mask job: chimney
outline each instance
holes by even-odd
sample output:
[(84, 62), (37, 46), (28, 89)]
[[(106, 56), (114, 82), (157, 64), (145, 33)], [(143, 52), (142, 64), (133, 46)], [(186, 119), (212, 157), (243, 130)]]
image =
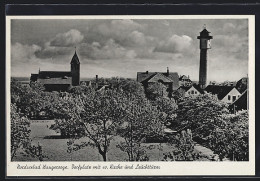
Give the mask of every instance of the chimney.
[(148, 74), (148, 71), (146, 71), (146, 74)]
[(96, 90), (98, 87), (98, 75), (96, 75)]
[(169, 67), (167, 67), (167, 75), (169, 75)]

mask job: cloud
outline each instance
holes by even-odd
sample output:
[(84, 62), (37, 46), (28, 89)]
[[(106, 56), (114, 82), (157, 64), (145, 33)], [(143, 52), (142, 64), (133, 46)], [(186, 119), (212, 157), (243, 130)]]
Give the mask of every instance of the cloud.
[(142, 46), (149, 42), (148, 41), (152, 40), (152, 37), (148, 36), (146, 36), (142, 31), (146, 30), (146, 25), (144, 24), (140, 24), (132, 20), (128, 19), (129, 20), (125, 19), (123, 20), (113, 20), (109, 22), (100, 24), (90, 30), (90, 33), (96, 37), (99, 42), (101, 42), (100, 38), (101, 36), (103, 40), (113, 39), (119, 44), (123, 46), (128, 46), (132, 47), (137, 46)]
[(116, 43), (114, 39), (108, 39), (103, 46), (98, 42), (93, 42), (92, 44), (84, 43), (80, 46), (80, 54), (94, 60), (115, 59), (128, 59), (135, 58), (136, 56), (136, 54), (134, 50), (129, 50)]
[(84, 37), (81, 33), (81, 32), (75, 29), (72, 29), (67, 32), (63, 33), (61, 33), (57, 34), (50, 42), (50, 44), (51, 46), (66, 47), (76, 46), (78, 44), (84, 39)]
[(173, 53), (178, 53), (182, 52), (186, 50), (191, 46), (192, 42), (192, 38), (186, 35), (179, 36), (177, 35), (172, 35), (168, 40), (159, 42), (159, 44), (155, 47), (154, 51), (156, 52)]
[(243, 61), (248, 59), (248, 38), (246, 37), (241, 37), (237, 34), (234, 34), (229, 36), (225, 35), (216, 35), (214, 39), (214, 44), (212, 45), (215, 53), (216, 53), (215, 56), (217, 56), (220, 54), (230, 57), (234, 57), (234, 59), (239, 60), (243, 60)]
[(12, 45), (11, 46), (11, 57), (12, 63), (15, 62), (27, 62), (38, 61), (38, 60), (35, 55), (35, 53), (41, 51), (42, 48), (39, 46), (34, 44), (32, 45), (24, 45), (18, 42)]
[(46, 42), (44, 46), (41, 51), (37, 52), (36, 51), (36, 56), (39, 58), (43, 59), (50, 58), (54, 58), (63, 57), (67, 55), (70, 55), (74, 49), (73, 47), (66, 47), (52, 46), (51, 47), (50, 42)]

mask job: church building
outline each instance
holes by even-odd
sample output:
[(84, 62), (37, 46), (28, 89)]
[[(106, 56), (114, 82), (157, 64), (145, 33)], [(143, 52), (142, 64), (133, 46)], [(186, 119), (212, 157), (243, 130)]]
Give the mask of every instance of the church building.
[(38, 74), (31, 74), (30, 81), (31, 82), (38, 82), (43, 84), (45, 88), (46, 91), (67, 91), (70, 86), (76, 86), (80, 85), (80, 62), (76, 52), (75, 50), (75, 53), (70, 63), (71, 65), (71, 71), (40, 71), (40, 69)]

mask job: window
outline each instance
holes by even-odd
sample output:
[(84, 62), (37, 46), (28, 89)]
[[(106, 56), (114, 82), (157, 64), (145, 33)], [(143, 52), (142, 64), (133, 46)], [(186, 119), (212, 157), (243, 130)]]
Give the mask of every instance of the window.
[(236, 99), (236, 96), (233, 96), (233, 103)]
[(228, 100), (232, 99), (231, 98), (230, 94), (229, 96), (228, 94)]
[(194, 94), (197, 94), (197, 91), (195, 91)]
[(192, 89), (191, 94), (194, 94), (194, 90), (193, 91)]

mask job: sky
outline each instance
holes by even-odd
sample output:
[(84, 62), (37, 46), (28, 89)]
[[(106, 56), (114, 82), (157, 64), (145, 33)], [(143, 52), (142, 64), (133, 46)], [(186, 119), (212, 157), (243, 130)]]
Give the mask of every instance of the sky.
[(165, 72), (168, 66), (171, 72), (178, 72), (179, 75), (189, 75), (192, 80), (197, 81), (199, 78), (199, 66), (200, 56), (199, 41), (197, 38), (205, 23), (207, 29), (213, 37), (211, 41), (212, 49), (208, 50), (208, 81), (236, 81), (248, 74), (248, 19), (176, 19), (103, 19), (60, 20), (50, 19), (35, 20), (29, 19), (13, 19), (11, 22), (11, 76), (18, 76), (29, 77), (31, 73), (36, 73), (40, 70), (48, 70), (69, 71), (71, 59), (76, 49), (81, 65), (80, 73), (82, 78), (91, 78), (98, 74), (101, 77), (117, 77), (136, 78), (137, 72), (153, 71), (154, 72)]

